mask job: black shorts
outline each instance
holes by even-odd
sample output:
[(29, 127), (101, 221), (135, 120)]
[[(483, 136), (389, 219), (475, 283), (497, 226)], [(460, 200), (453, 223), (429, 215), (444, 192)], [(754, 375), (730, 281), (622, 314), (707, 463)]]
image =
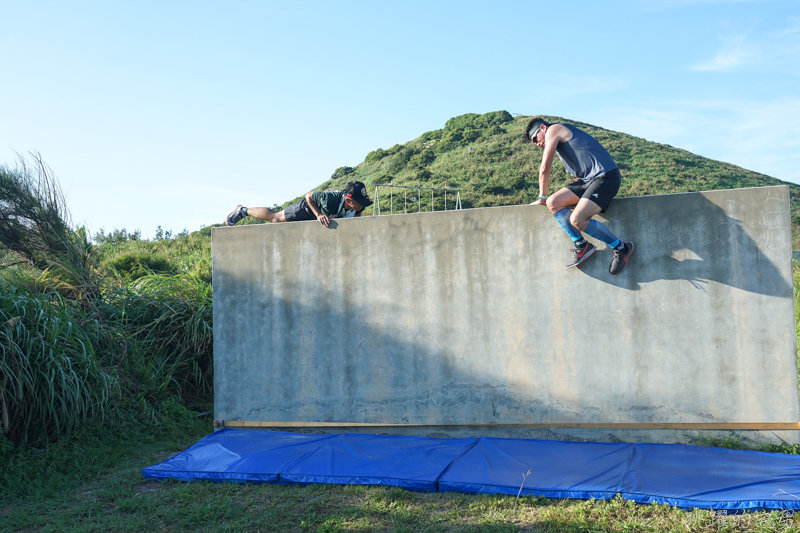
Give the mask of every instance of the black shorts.
[(565, 187), (579, 197), (587, 199), (601, 207), (601, 212), (605, 213), (611, 201), (617, 194), (621, 184), (621, 175), (618, 169), (614, 169), (601, 176), (597, 177), (586, 183), (576, 179), (576, 180)]
[(284, 210), (284, 214), (287, 221), (299, 221), (314, 220), (317, 218), (313, 213), (308, 205), (307, 201), (305, 198), (300, 201), (285, 208)]

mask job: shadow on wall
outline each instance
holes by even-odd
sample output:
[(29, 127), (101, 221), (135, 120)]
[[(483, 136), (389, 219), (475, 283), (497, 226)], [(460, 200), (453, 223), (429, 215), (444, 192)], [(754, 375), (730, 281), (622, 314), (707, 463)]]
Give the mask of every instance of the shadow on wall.
[(578, 267), (582, 272), (600, 281), (628, 290), (638, 290), (645, 284), (660, 280), (687, 280), (697, 289), (705, 292), (712, 281), (757, 294), (779, 297), (793, 297), (792, 281), (784, 278), (774, 263), (762, 250), (773, 245), (771, 236), (765, 231), (765, 242), (756, 242), (747, 232), (740, 221), (727, 215), (725, 211), (702, 194), (691, 193), (681, 195), (684, 202), (679, 209), (657, 211), (661, 214), (656, 218), (648, 215), (648, 211), (656, 211), (654, 203), (661, 201), (659, 197), (639, 197), (635, 202), (624, 199), (614, 200), (609, 208), (607, 225), (620, 239), (633, 241), (636, 247), (626, 271), (616, 277), (607, 273), (613, 252), (600, 242), (595, 257)]
[(556, 397), (545, 401), (514, 390), (510, 384), (493, 382), (489, 375), (465, 366), (451, 345), (441, 345), (430, 331), (409, 332), (391, 318), (400, 310), (387, 305), (377, 309), (367, 309), (350, 293), (339, 294), (322, 287), (311, 288), (284, 281), (281, 291), (290, 297), (265, 297), (262, 287), (248, 279), (229, 280), (240, 287), (235, 291), (215, 288), (215, 417), (230, 420), (249, 420), (393, 423), (425, 423), (446, 424), (518, 422), (562, 417), (573, 410)]
[[(686, 399), (682, 405), (670, 405), (657, 390), (632, 393), (618, 384), (631, 370), (609, 368), (600, 374), (594, 364), (578, 365), (567, 374), (548, 364), (553, 354), (544, 352), (541, 346), (530, 346), (522, 353), (512, 353), (501, 345), (492, 354), (482, 350), (480, 333), (459, 343), (447, 342), (448, 326), (432, 320), (414, 331), (392, 320), (407, 310), (385, 305), (376, 311), (322, 287), (309, 288), (289, 283), (284, 288), (292, 297), (262, 297), (263, 290), (248, 280), (239, 280), (240, 289), (227, 294), (222, 289), (215, 304), (215, 418), (229, 420), (249, 420), (460, 425), (573, 422), (705, 422), (726, 421), (726, 415), (707, 405), (693, 408), (692, 390), (672, 391)], [(526, 335), (544, 340), (550, 333), (546, 321), (533, 320)], [(593, 333), (598, 344), (613, 344), (615, 329)], [(520, 372), (510, 379), (509, 365), (521, 363)]]

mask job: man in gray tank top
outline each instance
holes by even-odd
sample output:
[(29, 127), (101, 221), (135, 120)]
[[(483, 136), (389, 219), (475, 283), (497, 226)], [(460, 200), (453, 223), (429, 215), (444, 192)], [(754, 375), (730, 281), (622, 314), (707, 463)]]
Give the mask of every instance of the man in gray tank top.
[[(542, 160), (539, 171), (539, 199), (534, 204), (545, 204), (558, 222), (574, 242), (573, 258), (565, 267), (570, 268), (577, 266), (593, 254), (596, 248), (583, 237), (581, 231), (607, 244), (615, 251), (609, 271), (614, 276), (623, 271), (634, 248), (633, 242), (622, 242), (602, 223), (591, 218), (600, 213), (604, 213), (619, 189), (621, 182), (621, 175), (614, 160), (598, 141), (584, 131), (567, 124), (551, 124), (539, 116), (529, 120), (524, 135), (525, 139), (544, 149)], [(559, 157), (566, 171), (575, 178), (572, 182), (549, 197), (546, 194), (550, 179), (550, 173), (555, 154)]]

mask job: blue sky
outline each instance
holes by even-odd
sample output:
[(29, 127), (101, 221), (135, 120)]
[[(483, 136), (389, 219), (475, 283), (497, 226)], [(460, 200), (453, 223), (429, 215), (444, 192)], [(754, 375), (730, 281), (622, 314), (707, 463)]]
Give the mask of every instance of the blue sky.
[(19, 154), (37, 150), (62, 182), (75, 222), (95, 231), (126, 227), (152, 237), (158, 225), (176, 232), (220, 221), (237, 204), (270, 206), (299, 196), (328, 179), (336, 167), (358, 165), (370, 151), (408, 141), (458, 115), (503, 110), (513, 113), (557, 115), (665, 143), (788, 181), (800, 182), (800, 5), (797, 1), (744, 0), (644, 0), (549, 2), (355, 2), (181, 1), (19, 2), (0, 0), (0, 66), (0, 163), (15, 166)]

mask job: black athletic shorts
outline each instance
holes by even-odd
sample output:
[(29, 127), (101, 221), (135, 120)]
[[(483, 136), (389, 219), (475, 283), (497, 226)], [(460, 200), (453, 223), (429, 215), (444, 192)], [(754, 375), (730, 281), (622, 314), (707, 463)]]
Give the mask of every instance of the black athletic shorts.
[(305, 198), (300, 201), (285, 208), (284, 212), (287, 222), (295, 221), (316, 220), (316, 217), (309, 207), (306, 199)]
[(614, 169), (603, 175), (593, 179), (589, 182), (585, 183), (577, 179), (565, 187), (580, 198), (586, 198), (601, 207), (601, 212), (605, 213), (612, 199), (616, 196), (621, 184), (621, 175), (618, 169)]

